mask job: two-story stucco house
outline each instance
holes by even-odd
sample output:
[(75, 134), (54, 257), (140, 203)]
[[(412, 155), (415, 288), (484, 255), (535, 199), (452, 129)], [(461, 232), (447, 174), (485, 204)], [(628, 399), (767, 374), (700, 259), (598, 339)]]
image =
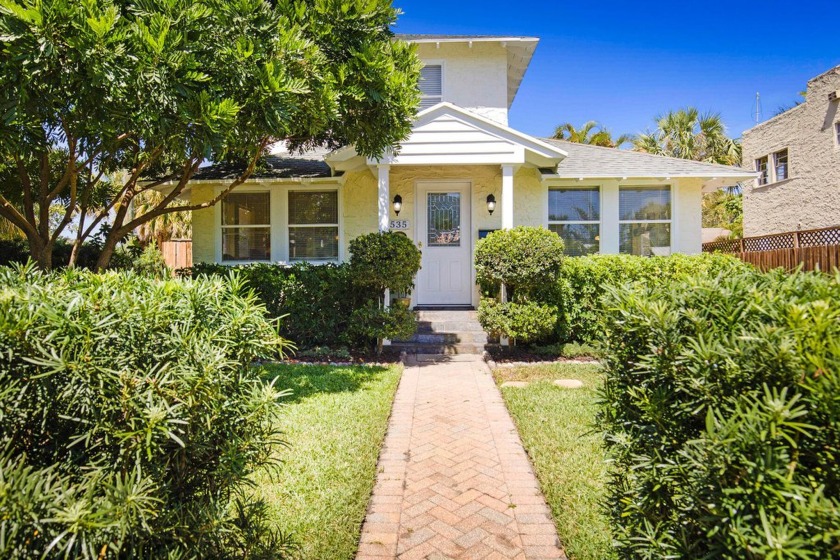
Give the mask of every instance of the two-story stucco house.
[[(412, 296), (414, 306), (465, 306), (477, 304), (473, 258), (474, 244), (489, 231), (522, 225), (547, 227), (565, 239), (568, 253), (630, 253), (640, 255), (666, 255), (672, 252), (695, 253), (701, 250), (701, 192), (754, 177), (754, 173), (735, 168), (533, 137), (508, 127), (508, 112), (539, 40), (530, 37), (444, 36), (401, 36), (415, 43), (424, 65), (420, 86), (424, 98), (410, 136), (402, 143), (400, 153), (375, 160), (360, 157), (351, 145), (329, 153), (319, 151), (293, 157), (278, 146), (264, 168), (214, 208), (193, 213), (193, 254), (195, 262), (244, 263), (254, 262), (341, 261), (348, 258), (348, 241), (362, 234), (388, 229), (402, 231), (422, 249), (422, 264)], [(236, 172), (222, 166), (202, 168), (191, 183), (189, 195), (195, 203), (210, 200)]]
[(803, 229), (812, 229), (840, 225), (840, 65), (812, 79), (808, 82), (804, 102), (744, 132), (742, 156), (743, 167), (759, 171), (759, 178), (749, 182), (744, 190), (744, 236), (757, 236)]

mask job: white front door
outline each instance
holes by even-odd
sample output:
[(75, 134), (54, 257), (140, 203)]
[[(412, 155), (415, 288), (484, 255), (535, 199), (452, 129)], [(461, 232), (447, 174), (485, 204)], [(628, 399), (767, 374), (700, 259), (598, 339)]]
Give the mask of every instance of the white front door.
[(470, 197), (471, 185), (467, 182), (418, 183), (417, 228), (417, 240), (421, 243), (422, 267), (418, 274), (416, 292), (416, 304), (421, 305), (470, 305), (472, 300)]

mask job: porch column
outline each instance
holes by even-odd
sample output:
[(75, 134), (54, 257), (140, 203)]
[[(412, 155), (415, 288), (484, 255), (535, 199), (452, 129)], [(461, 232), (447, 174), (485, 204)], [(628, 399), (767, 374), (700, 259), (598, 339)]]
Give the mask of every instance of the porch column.
[(378, 215), (379, 231), (384, 232), (389, 231), (390, 199), (390, 165), (384, 164), (377, 165), (378, 175)]
[(513, 194), (514, 186), (514, 166), (510, 165), (502, 165), (502, 182), (501, 201), (502, 223), (502, 229), (512, 229), (514, 226), (514, 213), (513, 202), (514, 198)]

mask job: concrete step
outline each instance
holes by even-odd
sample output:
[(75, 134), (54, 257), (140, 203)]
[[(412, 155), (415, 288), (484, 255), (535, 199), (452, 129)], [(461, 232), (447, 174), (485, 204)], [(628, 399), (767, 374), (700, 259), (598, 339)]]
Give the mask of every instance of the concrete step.
[(436, 332), (419, 330), (414, 335), (406, 339), (399, 339), (398, 342), (408, 342), (428, 344), (446, 344), (469, 343), (486, 343), (488, 339), (487, 334), (482, 331), (442, 332)]
[(477, 321), (477, 312), (473, 310), (419, 310), (415, 312), (419, 321), (438, 322), (470, 322)]
[(482, 354), (485, 349), (486, 344), (482, 343), (465, 343), (443, 344), (408, 342), (392, 342), (390, 346), (390, 351), (404, 351), (408, 354), (427, 355), (448, 355), (471, 354)]
[(418, 320), (418, 332), (454, 333), (467, 332), (484, 332), (478, 320), (472, 321), (438, 321)]

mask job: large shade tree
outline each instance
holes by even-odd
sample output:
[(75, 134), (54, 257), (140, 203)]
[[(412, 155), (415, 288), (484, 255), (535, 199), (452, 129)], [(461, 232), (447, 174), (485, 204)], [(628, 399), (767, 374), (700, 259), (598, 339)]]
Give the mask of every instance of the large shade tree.
[(565, 123), (558, 126), (555, 130), (553, 138), (572, 142), (613, 148), (618, 147), (633, 140), (632, 135), (623, 134), (614, 139), (611, 132), (594, 121), (588, 121), (579, 128), (577, 128), (571, 123)]
[(656, 118), (656, 130), (635, 136), (634, 150), (649, 153), (685, 159), (728, 165), (739, 165), (741, 158), (741, 147), (738, 141), (729, 137), (720, 115), (712, 113), (702, 114), (694, 107), (669, 112)]
[[(49, 268), (52, 245), (71, 223), (82, 221), (76, 245), (104, 225), (106, 234), (98, 266), (104, 269), (119, 242), (139, 226), (167, 213), (195, 210), (214, 205), (249, 177), (269, 144), (284, 139), (292, 149), (353, 144), (361, 155), (378, 156), (408, 135), (418, 100), (419, 61), (410, 45), (394, 39), (390, 29), (398, 14), (388, 0), (0, 0), (0, 215), (24, 233), (33, 257), (42, 267)], [(177, 203), (192, 175), (206, 161), (240, 160), (243, 171), (212, 200), (199, 204)], [(166, 184), (166, 195), (135, 213), (132, 202), (137, 196)], [(58, 202), (66, 210), (58, 223), (50, 223), (48, 210)]]

